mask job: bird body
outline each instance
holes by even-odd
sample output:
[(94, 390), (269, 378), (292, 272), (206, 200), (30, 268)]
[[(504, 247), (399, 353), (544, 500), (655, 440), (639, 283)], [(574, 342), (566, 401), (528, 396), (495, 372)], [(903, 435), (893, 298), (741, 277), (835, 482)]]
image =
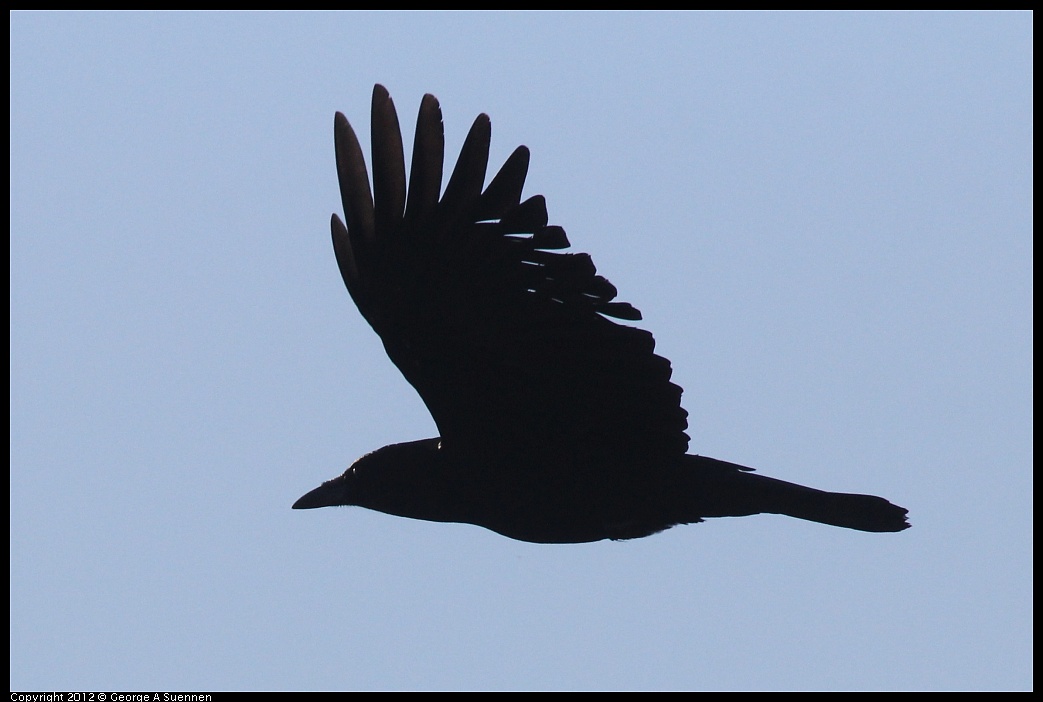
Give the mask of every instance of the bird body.
[(337, 167), (347, 224), (332, 216), (334, 249), (344, 282), (362, 314), (380, 336), (390, 358), (424, 399), (441, 437), (386, 446), (360, 458), (346, 472), (297, 500), (295, 508), (355, 505), (409, 518), (477, 524), (514, 539), (543, 543), (571, 543), (644, 537), (673, 526), (712, 517), (775, 513), (866, 531), (898, 531), (907, 527), (904, 510), (878, 497), (825, 492), (757, 475), (744, 466), (688, 454), (687, 414), (680, 406), (681, 388), (670, 382), (671, 364), (655, 352), (651, 333), (613, 320), (640, 320), (640, 313), (628, 303), (615, 301), (616, 289), (599, 274), (588, 255), (560, 252), (570, 245), (563, 229), (549, 224), (543, 196), (520, 200), (530, 153), (519, 146), (484, 190), (490, 135), (489, 118), (480, 114), (470, 131), (448, 185), (441, 192), (444, 140), (440, 108), (432, 95), (422, 99), (407, 189), (399, 119), (385, 88), (374, 88), (372, 114), (373, 192), (356, 134), (341, 113), (335, 119)]

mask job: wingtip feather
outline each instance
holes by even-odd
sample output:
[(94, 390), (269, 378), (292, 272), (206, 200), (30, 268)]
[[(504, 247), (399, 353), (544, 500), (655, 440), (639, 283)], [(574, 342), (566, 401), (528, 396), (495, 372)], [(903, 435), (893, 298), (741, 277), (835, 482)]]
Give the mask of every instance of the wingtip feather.
[(334, 128), (336, 163), (341, 194), (348, 230), (361, 235), (367, 240), (371, 240), (375, 234), (373, 200), (369, 185), (369, 179), (363, 154), (357, 137), (347, 118), (342, 113), (336, 112)]
[(433, 95), (426, 94), (422, 100), (418, 113), (409, 179), (405, 213), (406, 220), (414, 222), (425, 221), (434, 211), (437, 206), (441, 188), (444, 153), (444, 132), (441, 109), (437, 100)]
[(400, 125), (394, 104), (386, 89), (379, 84), (374, 87), (372, 102), (371, 127), (371, 139), (373, 159), (373, 196), (375, 212), (375, 232), (380, 233), (395, 231), (403, 216), (406, 196), (406, 184), (404, 155)]

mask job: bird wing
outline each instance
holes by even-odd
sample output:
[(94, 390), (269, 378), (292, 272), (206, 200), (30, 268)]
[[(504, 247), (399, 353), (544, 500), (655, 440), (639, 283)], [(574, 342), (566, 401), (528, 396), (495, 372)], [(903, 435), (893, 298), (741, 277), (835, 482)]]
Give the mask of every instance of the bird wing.
[(543, 196), (520, 199), (530, 157), (527, 147), (518, 147), (483, 192), (490, 141), (490, 120), (484, 113), (475, 120), (441, 199), (444, 140), (441, 112), (437, 99), (426, 94), (419, 110), (408, 187), (399, 121), (389, 94), (380, 84), (374, 88), (372, 107), (373, 194), (359, 142), (347, 119), (338, 112), (335, 121), (336, 161), (347, 225), (332, 215), (333, 242), (341, 275), (359, 310), (379, 335), (388, 354), (428, 406), (444, 442), (454, 445), (495, 441), (499, 447), (542, 447), (552, 453), (562, 449), (615, 455), (681, 455), (687, 451), (686, 413), (680, 406), (681, 388), (670, 382), (670, 362), (655, 354), (651, 333), (608, 319), (640, 320), (640, 313), (628, 303), (615, 302), (616, 288), (598, 274), (589, 255), (560, 252), (570, 246), (563, 228), (549, 225)]

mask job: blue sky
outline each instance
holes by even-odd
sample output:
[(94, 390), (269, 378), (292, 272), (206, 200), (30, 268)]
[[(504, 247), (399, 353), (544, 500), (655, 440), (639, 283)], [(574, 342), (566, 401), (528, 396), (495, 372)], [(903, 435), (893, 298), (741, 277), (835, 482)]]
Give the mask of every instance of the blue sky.
[[(435, 689), (1032, 689), (1032, 18), (1030, 14), (405, 14), (399, 13), (113, 14), (15, 13), (11, 14), (11, 688), (40, 690)], [(522, 142), (533, 151), (527, 194), (546, 194), (551, 218), (643, 314), (685, 393), (693, 451), (753, 466), (769, 475), (826, 489), (881, 494), (909, 508), (913, 528), (896, 536), (863, 534), (780, 517), (712, 520), (638, 541), (550, 547), (515, 542), (476, 527), (411, 521), (357, 509), (289, 510), (293, 500), (379, 445), (434, 435), (433, 422), (343, 290), (329, 240), (329, 214), (340, 209), (333, 163), (332, 115), (343, 110), (366, 140), (373, 83), (386, 84), (408, 126), (425, 91), (440, 97), (452, 157), (476, 114), (486, 111), (493, 122), (493, 168)]]

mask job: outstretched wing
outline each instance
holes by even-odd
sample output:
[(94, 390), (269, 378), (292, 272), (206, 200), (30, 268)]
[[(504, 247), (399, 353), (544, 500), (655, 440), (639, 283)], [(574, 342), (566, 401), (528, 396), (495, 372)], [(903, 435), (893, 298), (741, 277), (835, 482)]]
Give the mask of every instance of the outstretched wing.
[(357, 307), (380, 336), (389, 355), (429, 408), (445, 443), (460, 445), (492, 439), (499, 446), (538, 447), (578, 452), (647, 457), (684, 454), (687, 449), (686, 413), (680, 406), (681, 389), (670, 382), (670, 362), (654, 354), (654, 340), (650, 333), (608, 319), (640, 320), (640, 313), (628, 303), (614, 302), (616, 288), (598, 274), (588, 254), (560, 253), (570, 245), (562, 228), (548, 225), (545, 201), (541, 195), (520, 201), (530, 154), (524, 146), (517, 148), (483, 192), (490, 140), (490, 118), (480, 114), (468, 134), (457, 164), (440, 199), (444, 144), (441, 112), (436, 98), (427, 94), (421, 103), (407, 188), (402, 140), (396, 110), (385, 88), (374, 88), (372, 108), (373, 195), (358, 139), (346, 118), (338, 112), (335, 121), (337, 167), (347, 226), (335, 214), (332, 219), (333, 240), (340, 272)]

